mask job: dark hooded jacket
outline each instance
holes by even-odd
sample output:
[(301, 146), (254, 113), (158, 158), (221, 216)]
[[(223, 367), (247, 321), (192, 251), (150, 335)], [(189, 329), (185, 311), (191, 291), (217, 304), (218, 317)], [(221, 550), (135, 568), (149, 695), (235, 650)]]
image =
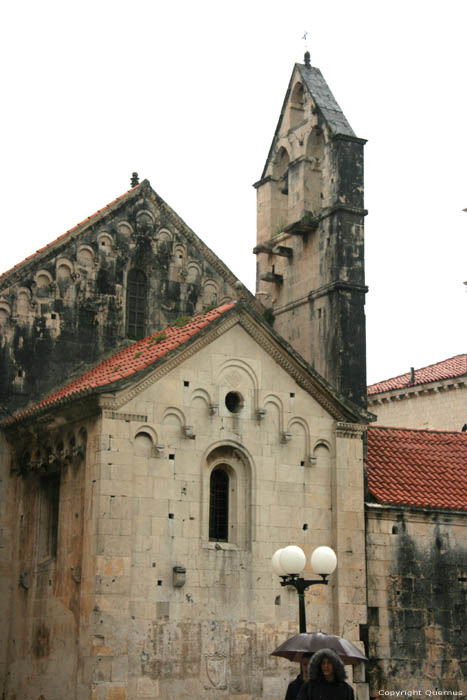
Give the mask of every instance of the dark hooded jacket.
[[(309, 669), (309, 680), (302, 685), (297, 700), (354, 700), (354, 693), (352, 687), (345, 681), (346, 675), (344, 665), (338, 655), (332, 649), (322, 649), (314, 654), (310, 662)], [(321, 670), (321, 661), (326, 657), (331, 661), (334, 671), (334, 680), (331, 682), (326, 680)]]

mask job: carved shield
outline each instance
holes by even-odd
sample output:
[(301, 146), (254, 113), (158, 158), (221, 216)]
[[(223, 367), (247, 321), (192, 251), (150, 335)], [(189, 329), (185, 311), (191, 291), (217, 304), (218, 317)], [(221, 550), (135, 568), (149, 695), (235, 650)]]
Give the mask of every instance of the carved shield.
[(206, 670), (208, 678), (213, 687), (220, 689), (226, 688), (226, 662), (225, 658), (213, 656), (206, 656)]

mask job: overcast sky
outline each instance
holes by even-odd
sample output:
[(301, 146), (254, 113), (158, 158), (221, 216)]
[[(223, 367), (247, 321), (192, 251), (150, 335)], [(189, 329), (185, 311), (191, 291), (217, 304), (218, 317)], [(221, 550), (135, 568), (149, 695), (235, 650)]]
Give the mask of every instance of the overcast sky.
[(367, 298), (368, 378), (370, 383), (466, 352), (467, 254), (467, 181), (466, 4), (463, 0), (391, 2), (284, 0), (161, 2), (154, 0), (63, 0), (5, 3), (0, 17), (1, 107), (1, 271), (8, 269), (129, 189), (131, 172), (135, 169), (248, 286), (254, 291), (255, 191), (251, 185), (260, 178), (294, 63), (303, 61), (306, 30), (312, 64), (319, 67), (358, 137), (369, 139), (365, 149), (366, 258)]

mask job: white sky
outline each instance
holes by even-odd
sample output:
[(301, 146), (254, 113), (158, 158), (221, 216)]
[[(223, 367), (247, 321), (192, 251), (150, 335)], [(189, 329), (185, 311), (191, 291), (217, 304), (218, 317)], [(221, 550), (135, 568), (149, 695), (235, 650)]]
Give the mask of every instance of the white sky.
[(371, 383), (466, 351), (466, 265), (467, 195), (466, 179), (467, 147), (466, 37), (467, 3), (462, 0), (431, 1), (293, 0), (210, 1), (106, 0), (17, 1), (4, 4), (0, 17), (1, 96), (1, 272), (9, 268), (130, 188), (130, 174), (135, 169), (250, 288), (254, 291), (255, 191), (251, 185), (260, 178), (294, 63), (303, 61), (303, 32), (308, 30), (312, 64), (319, 67), (358, 137), (369, 139), (365, 151), (366, 238), (368, 379)]

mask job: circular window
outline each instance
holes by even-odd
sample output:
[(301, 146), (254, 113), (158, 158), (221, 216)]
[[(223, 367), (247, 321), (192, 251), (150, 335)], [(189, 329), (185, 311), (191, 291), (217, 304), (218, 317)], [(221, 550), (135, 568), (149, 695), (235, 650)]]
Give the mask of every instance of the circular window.
[(233, 413), (238, 413), (242, 409), (244, 404), (242, 395), (237, 392), (228, 392), (225, 398), (225, 404), (228, 410)]

